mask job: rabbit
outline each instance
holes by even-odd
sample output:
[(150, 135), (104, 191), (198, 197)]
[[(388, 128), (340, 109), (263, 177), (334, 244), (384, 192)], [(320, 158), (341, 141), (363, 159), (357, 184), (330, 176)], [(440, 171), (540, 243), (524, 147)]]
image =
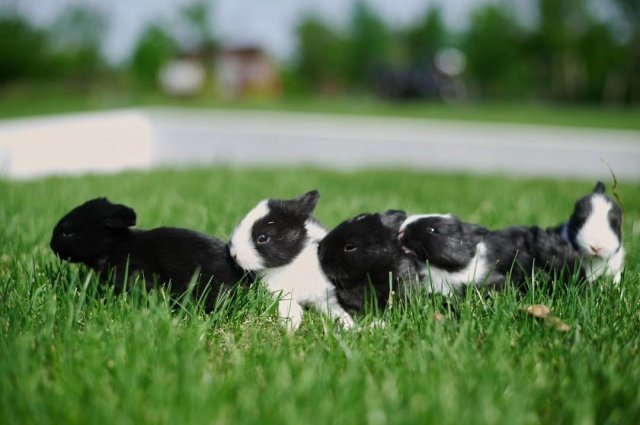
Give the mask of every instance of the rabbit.
[(320, 263), (325, 274), (335, 284), (337, 297), (346, 309), (359, 313), (364, 312), (367, 300), (374, 300), (379, 309), (385, 309), (392, 291), (402, 294), (406, 286), (417, 282), (419, 263), (414, 255), (409, 255), (403, 251), (397, 236), (400, 226), (406, 218), (405, 211), (389, 210), (383, 213), (364, 213), (343, 222), (330, 231), (319, 243), (319, 253)]
[(171, 283), (171, 290), (176, 294), (184, 293), (197, 272), (196, 296), (200, 294), (207, 283), (212, 287), (205, 302), (205, 308), (208, 312), (213, 308), (217, 296), (221, 289), (228, 289), (244, 279), (252, 278), (232, 260), (227, 244), (217, 239), (188, 229), (164, 227), (147, 230), (132, 229), (136, 222), (136, 215), (134, 210), (124, 205), (114, 204), (105, 198), (97, 198), (88, 201), (72, 210), (61, 219), (54, 228), (50, 245), (55, 254), (62, 259), (74, 263), (82, 263), (99, 272), (102, 280), (106, 280), (111, 270), (114, 275), (116, 293), (124, 289), (126, 276), (143, 275), (149, 288), (155, 279), (160, 283)]
[(414, 253), (422, 264), (421, 277), (427, 284), (427, 289), (431, 292), (441, 293), (447, 295), (453, 290), (459, 289), (466, 284), (480, 281), (485, 278), (489, 270), (489, 262), (487, 256), (487, 246), (481, 241), (489, 231), (485, 228), (467, 223), (450, 214), (424, 214), (410, 216), (401, 224), (398, 235), (402, 248), (407, 252)]
[(527, 277), (536, 269), (549, 274), (570, 273), (576, 270), (579, 256), (567, 241), (563, 240), (557, 233), (534, 226), (513, 226), (500, 230), (492, 231), (482, 226), (463, 222), (456, 216), (449, 214), (410, 215), (400, 227), (399, 239), (404, 249), (415, 254), (423, 264), (422, 275), (430, 291), (445, 294), (462, 289), (470, 284), (483, 285), (490, 289), (497, 290), (502, 289), (509, 274), (513, 283), (522, 289)]
[(254, 272), (262, 280), (273, 295), (280, 296), (278, 308), (280, 317), (285, 323), (289, 331), (293, 332), (301, 325), (304, 307), (313, 308), (338, 319), (345, 328), (351, 328), (354, 324), (352, 317), (343, 309), (336, 296), (334, 284), (322, 273), (318, 257), (318, 247), (320, 240), (327, 234), (326, 229), (311, 216), (318, 202), (319, 193), (316, 189), (296, 198), (287, 200), (275, 199), (267, 199), (260, 202), (240, 221), (233, 232), (230, 242), (230, 252), (234, 260), (244, 269)]
[(622, 208), (605, 194), (605, 186), (602, 182), (598, 181), (592, 192), (578, 200), (568, 221), (558, 226), (554, 230), (562, 236), (562, 238), (570, 242), (583, 258), (583, 270), (589, 282), (593, 282), (601, 275), (612, 277), (615, 284), (619, 284), (624, 266), (625, 251), (622, 240)]

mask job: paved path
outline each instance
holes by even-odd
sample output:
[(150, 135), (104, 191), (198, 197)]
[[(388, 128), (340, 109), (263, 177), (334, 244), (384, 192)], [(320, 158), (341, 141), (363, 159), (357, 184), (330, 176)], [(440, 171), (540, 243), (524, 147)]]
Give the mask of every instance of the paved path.
[(277, 112), (213, 110), (184, 110), (154, 109), (149, 111), (154, 131), (153, 159), (162, 163), (178, 163), (208, 162), (249, 165), (274, 165), (309, 164), (324, 167), (349, 169), (359, 167), (400, 167), (441, 171), (497, 172), (506, 174), (596, 178), (611, 177), (604, 161), (610, 165), (620, 179), (640, 181), (640, 132), (636, 131), (575, 128), (491, 123), (479, 123), (418, 119)]
[(620, 179), (640, 181), (640, 131), (609, 130), (489, 123), (479, 123), (384, 117), (276, 112), (156, 108), (53, 116), (0, 122), (0, 175), (16, 178), (26, 178), (58, 173), (108, 172), (131, 168), (149, 168), (160, 165), (217, 163), (231, 165), (285, 166), (306, 164), (339, 169), (370, 167), (394, 167), (440, 171), (483, 172), (560, 177), (609, 178), (608, 163)]

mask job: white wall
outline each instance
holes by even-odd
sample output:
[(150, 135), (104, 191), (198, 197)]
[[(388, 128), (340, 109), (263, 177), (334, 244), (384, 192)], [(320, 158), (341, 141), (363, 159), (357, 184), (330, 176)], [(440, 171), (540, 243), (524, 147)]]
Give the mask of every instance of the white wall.
[(15, 178), (28, 178), (54, 174), (77, 174), (89, 172), (113, 172), (133, 168), (148, 168), (151, 164), (152, 128), (149, 118), (145, 113), (137, 111), (119, 111), (115, 112), (67, 115), (46, 118), (24, 119), (0, 123), (0, 175)]

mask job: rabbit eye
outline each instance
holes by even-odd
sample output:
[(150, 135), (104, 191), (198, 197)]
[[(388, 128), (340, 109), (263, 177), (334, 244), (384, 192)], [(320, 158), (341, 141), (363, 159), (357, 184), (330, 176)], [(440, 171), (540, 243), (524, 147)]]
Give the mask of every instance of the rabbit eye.
[(351, 244), (347, 244), (346, 246), (345, 244), (344, 251), (347, 252), (352, 252), (356, 250), (356, 248), (355, 246)]
[(265, 244), (269, 242), (270, 241), (270, 237), (266, 235), (262, 234), (258, 236), (256, 241), (257, 241), (258, 244)]
[(69, 238), (73, 236), (74, 234), (71, 232), (62, 232), (62, 237), (65, 238)]
[(436, 233), (436, 232), (435, 228), (431, 227), (429, 227), (425, 230), (429, 233)]

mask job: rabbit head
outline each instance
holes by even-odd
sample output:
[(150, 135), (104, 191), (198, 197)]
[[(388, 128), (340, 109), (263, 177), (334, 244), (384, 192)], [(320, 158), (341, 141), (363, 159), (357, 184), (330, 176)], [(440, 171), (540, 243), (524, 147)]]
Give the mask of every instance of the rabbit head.
[(134, 210), (124, 205), (111, 203), (105, 198), (97, 198), (86, 202), (67, 213), (57, 224), (54, 228), (50, 244), (51, 249), (62, 259), (75, 263), (82, 263), (89, 264), (108, 254), (114, 245), (119, 243), (126, 238), (129, 232), (129, 227), (134, 226), (136, 222), (136, 215)]
[(319, 193), (316, 189), (293, 199), (286, 200), (274, 199), (263, 200), (242, 219), (233, 232), (230, 242), (230, 252), (235, 261), (245, 270), (256, 271), (283, 266), (290, 263), (303, 249), (310, 238), (320, 238), (324, 235), (325, 231), (311, 216), (318, 202)]

